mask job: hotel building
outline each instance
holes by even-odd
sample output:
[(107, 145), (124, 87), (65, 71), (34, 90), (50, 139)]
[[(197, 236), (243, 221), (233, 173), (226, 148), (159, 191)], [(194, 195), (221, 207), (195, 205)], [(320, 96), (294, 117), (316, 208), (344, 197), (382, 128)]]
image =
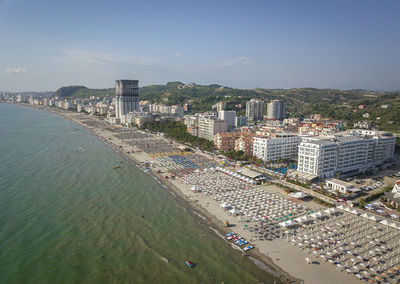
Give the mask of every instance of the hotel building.
[(348, 175), (360, 173), (370, 170), (394, 158), (395, 137), (391, 133), (378, 131), (358, 130), (352, 130), (345, 132), (341, 132), (332, 136), (326, 136), (308, 137), (303, 139), (298, 148), (298, 171), (318, 176), (322, 178), (327, 178), (332, 177), (338, 174), (344, 175)]
[(287, 133), (274, 133), (267, 137), (254, 137), (253, 150), (253, 155), (265, 161), (270, 161), (282, 159), (293, 159), (297, 157), (298, 150), (298, 146), (301, 142), (301, 138), (297, 134)]
[(139, 93), (138, 80), (116, 80), (116, 118), (119, 119), (131, 112), (139, 111)]

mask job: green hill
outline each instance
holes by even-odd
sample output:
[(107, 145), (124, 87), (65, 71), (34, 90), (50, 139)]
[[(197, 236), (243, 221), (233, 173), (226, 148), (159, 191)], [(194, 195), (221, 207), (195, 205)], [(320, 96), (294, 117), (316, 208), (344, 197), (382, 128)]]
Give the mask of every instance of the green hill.
[[(192, 103), (194, 113), (210, 110), (212, 105), (219, 101), (226, 101), (228, 109), (235, 110), (240, 114), (245, 114), (245, 102), (253, 98), (263, 99), (266, 103), (276, 98), (286, 102), (288, 116), (303, 117), (315, 113), (320, 113), (325, 117), (344, 120), (350, 125), (357, 121), (364, 120), (369, 120), (382, 129), (400, 133), (400, 116), (396, 113), (400, 106), (400, 92), (395, 93), (360, 90), (319, 89), (311, 88), (276, 89), (235, 89), (214, 84), (210, 85), (198, 85), (194, 84), (186, 85), (180, 82), (170, 82), (165, 85), (149, 85), (140, 88), (140, 101), (147, 100), (156, 103), (163, 103), (169, 105), (177, 104), (182, 105), (187, 102)], [(92, 89), (82, 86), (70, 86), (59, 88), (53, 96), (75, 98), (114, 96), (115, 88), (105, 89)], [(360, 110), (357, 105), (366, 105), (366, 110)], [(370, 114), (369, 118), (362, 117), (366, 113)], [(382, 108), (382, 105), (388, 105), (388, 108)]]
[(84, 86), (69, 86), (65, 87), (62, 87), (57, 90), (53, 95), (53, 97), (68, 98), (88, 98), (92, 96), (99, 97), (111, 96), (115, 94), (115, 89), (109, 88), (111, 89), (90, 89)]

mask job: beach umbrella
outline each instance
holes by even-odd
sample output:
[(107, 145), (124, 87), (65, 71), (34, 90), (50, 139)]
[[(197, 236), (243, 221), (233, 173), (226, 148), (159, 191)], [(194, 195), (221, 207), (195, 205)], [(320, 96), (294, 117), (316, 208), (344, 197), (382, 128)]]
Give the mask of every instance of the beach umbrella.
[(378, 223), (388, 226), (389, 224), (389, 222), (385, 219), (381, 221)]
[(351, 210), (350, 207), (344, 207), (343, 210), (349, 212), (350, 214)]
[(377, 222), (379, 222), (381, 219), (373, 215), (372, 215), (368, 217), (370, 220)]
[(362, 215), (361, 213), (361, 217), (368, 218), (369, 218), (369, 215), (367, 213), (363, 213)]
[(351, 210), (350, 209), (350, 213), (357, 215), (359, 215), (359, 212), (355, 209)]
[(221, 207), (227, 209), (225, 208), (230, 208), (231, 207), (228, 203), (224, 203), (220, 205)]

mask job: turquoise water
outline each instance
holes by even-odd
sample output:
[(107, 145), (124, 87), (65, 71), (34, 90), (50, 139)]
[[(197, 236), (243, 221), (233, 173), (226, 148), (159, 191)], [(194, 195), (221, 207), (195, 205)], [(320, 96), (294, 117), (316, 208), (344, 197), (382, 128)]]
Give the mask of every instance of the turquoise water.
[[(0, 104), (0, 283), (222, 283), (240, 283), (273, 282), (273, 278), (216, 236), (208, 227), (186, 211), (173, 196), (150, 177), (131, 164), (83, 128), (49, 113), (17, 105)], [(192, 270), (186, 267), (183, 262), (189, 258), (197, 265)], [(121, 165), (121, 169), (113, 170), (114, 165)]]

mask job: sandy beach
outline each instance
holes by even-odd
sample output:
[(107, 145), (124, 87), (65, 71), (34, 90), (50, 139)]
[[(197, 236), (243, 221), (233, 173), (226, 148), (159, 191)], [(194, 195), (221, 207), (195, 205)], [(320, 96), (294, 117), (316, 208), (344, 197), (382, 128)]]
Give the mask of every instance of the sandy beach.
[[(116, 133), (107, 128), (105, 123), (98, 117), (92, 116), (56, 109), (44, 107), (34, 107), (39, 109), (51, 112), (84, 127), (105, 142), (140, 166), (145, 162), (153, 162), (153, 166), (149, 174), (153, 175), (160, 183), (168, 187), (178, 200), (187, 208), (188, 212), (198, 216), (201, 222), (206, 222), (210, 228), (226, 241), (228, 241), (223, 237), (226, 232), (232, 231), (248, 240), (252, 240), (252, 235), (243, 224), (241, 218), (233, 215), (228, 215), (226, 210), (223, 209), (218, 202), (205, 195), (197, 193), (193, 193), (190, 187), (180, 179), (164, 179), (163, 174), (166, 168), (161, 168), (155, 159), (137, 147), (129, 144), (122, 140), (116, 137)], [(307, 253), (288, 243), (288, 241), (283, 239), (277, 239), (270, 241), (264, 241), (256, 240), (250, 241), (256, 248), (242, 255), (249, 257), (262, 268), (268, 270), (281, 278), (283, 283), (360, 283), (353, 275), (337, 271), (335, 266), (329, 263), (314, 259), (312, 264), (306, 263), (305, 258), (310, 257)], [(255, 187), (288, 199), (287, 195), (281, 193), (281, 189), (274, 185), (264, 185)], [(299, 201), (304, 207), (313, 208), (320, 206), (312, 202)], [(227, 219), (232, 226), (228, 228), (224, 227), (224, 223)], [(179, 144), (173, 141), (173, 145)], [(157, 174), (158, 169), (162, 172)]]

